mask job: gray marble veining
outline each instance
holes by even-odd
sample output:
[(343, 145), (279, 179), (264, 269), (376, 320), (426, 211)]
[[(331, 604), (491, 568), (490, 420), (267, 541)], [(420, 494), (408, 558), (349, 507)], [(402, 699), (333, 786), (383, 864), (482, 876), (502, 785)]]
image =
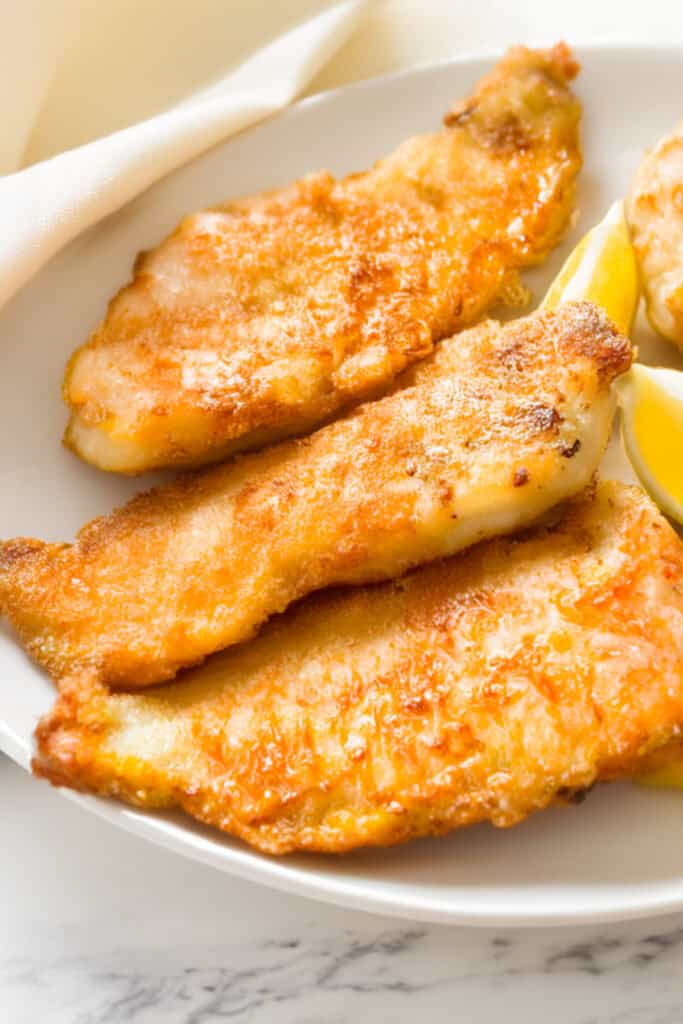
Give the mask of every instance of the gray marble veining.
[[(197, 1024), (231, 1020), (255, 1022), (350, 1022), (364, 1019), (414, 1021), (415, 1014), (467, 1002), (469, 1022), (497, 1019), (480, 1015), (483, 1008), (535, 992), (541, 1009), (528, 1005), (526, 1021), (558, 1020), (579, 1024), (677, 1024), (683, 1021), (683, 989), (679, 980), (683, 961), (683, 923), (652, 929), (652, 924), (605, 931), (580, 939), (544, 932), (540, 944), (529, 931), (495, 935), (440, 928), (381, 928), (368, 935), (347, 929), (330, 933), (323, 924), (312, 922), (290, 937), (258, 941), (236, 948), (233, 939), (227, 953), (215, 947), (194, 953), (181, 949), (118, 950), (105, 957), (59, 957), (44, 961), (8, 958), (0, 967), (0, 990), (15, 1016), (6, 1018), (14, 1024), (38, 1020), (74, 1024), (152, 1024), (169, 1021)], [(552, 1018), (544, 1017), (543, 1003), (553, 991), (561, 997)], [(22, 1007), (31, 1009), (23, 1018)]]
[(487, 1024), (683, 1024), (683, 916), (597, 927), (503, 931), (412, 925), (317, 904), (260, 888), (185, 861), (102, 824), (0, 761), (0, 797), (3, 809), (0, 885), (0, 1024), (209, 1024), (232, 1021), (248, 1024), (422, 1024), (422, 1019)]

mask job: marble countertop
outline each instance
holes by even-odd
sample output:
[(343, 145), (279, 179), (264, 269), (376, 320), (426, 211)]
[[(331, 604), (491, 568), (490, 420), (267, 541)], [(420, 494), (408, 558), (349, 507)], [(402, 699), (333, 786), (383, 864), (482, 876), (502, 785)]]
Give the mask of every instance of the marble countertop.
[(227, 1020), (252, 1024), (343, 1024), (370, 1021), (413, 1024), (417, 1013), (427, 1020), (466, 1020), (468, 1024), (492, 1024), (503, 1019), (517, 1024), (680, 1024), (683, 1019), (683, 916), (598, 927), (503, 931), (424, 926), (338, 909), (254, 886), (155, 848), (92, 817), (0, 756), (0, 798), (3, 811), (0, 884), (0, 1020), (5, 1024), (206, 1024)]
[[(502, 931), (425, 926), (335, 908), (258, 887), (183, 859), (104, 824), (29, 777), (0, 754), (0, 1024), (210, 1024), (227, 1021), (248, 1024), (412, 1024), (417, 1020), (500, 1024), (683, 1024), (683, 915), (607, 926)], [(516, 38), (530, 41), (570, 34), (572, 39), (682, 39), (683, 23), (674, 0), (652, 0), (646, 15), (635, 0), (598, 4), (580, 0), (571, 7), (571, 26), (559, 8), (546, 3), (502, 4), (497, 0), (480, 1), (477, 17), (468, 17), (470, 6), (450, 0), (381, 0), (364, 29), (345, 46), (312, 85), (311, 91), (420, 62), (437, 60), (468, 49), (497, 50)]]

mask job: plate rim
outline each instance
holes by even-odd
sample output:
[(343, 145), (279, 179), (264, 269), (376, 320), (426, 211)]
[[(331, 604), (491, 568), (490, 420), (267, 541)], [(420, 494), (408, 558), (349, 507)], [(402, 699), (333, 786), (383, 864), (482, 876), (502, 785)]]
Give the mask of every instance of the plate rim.
[[(247, 846), (223, 847), (220, 855), (209, 847), (203, 848), (202, 836), (184, 829), (181, 837), (156, 812), (133, 809), (106, 798), (57, 787), (59, 795), (111, 825), (203, 865), (275, 889), (334, 905), (404, 919), (431, 923), (485, 927), (545, 927), (621, 921), (670, 914), (683, 910), (683, 863), (679, 878), (657, 882), (628, 883), (632, 891), (627, 906), (615, 895), (596, 910), (583, 895), (571, 907), (553, 900), (551, 888), (543, 890), (543, 903), (521, 911), (514, 904), (499, 906), (491, 896), (481, 900), (476, 909), (441, 903), (423, 892), (374, 892), (348, 878), (307, 871), (305, 865), (290, 866), (286, 858), (266, 857)], [(243, 130), (249, 132), (273, 120), (296, 118), (302, 112), (353, 93), (380, 90), (398, 80), (419, 79), (451, 68), (499, 59), (501, 51), (482, 49), (438, 61), (422, 63), (328, 89), (299, 100), (278, 113)], [(683, 58), (683, 45), (664, 42), (615, 41), (580, 42), (571, 48), (581, 63), (586, 56), (631, 57), (635, 55), (666, 55), (671, 58)], [(0, 719), (0, 750), (22, 769), (30, 773), (30, 749)], [(181, 165), (186, 168), (231, 142), (233, 135)]]

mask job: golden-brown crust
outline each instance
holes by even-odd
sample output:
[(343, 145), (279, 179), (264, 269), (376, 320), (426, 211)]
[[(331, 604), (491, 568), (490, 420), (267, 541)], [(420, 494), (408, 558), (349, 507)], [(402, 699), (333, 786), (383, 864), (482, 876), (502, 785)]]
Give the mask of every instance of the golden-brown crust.
[(134, 499), (126, 506), (85, 526), (72, 546), (18, 540), (0, 546), (0, 608), (10, 619), (32, 656), (58, 678), (86, 669), (113, 686), (143, 686), (162, 681), (214, 651), (249, 638), (266, 619), (312, 591), (331, 585), (391, 578), (413, 566), (458, 551), (483, 538), (520, 528), (588, 484), (608, 440), (613, 408), (610, 381), (630, 365), (631, 347), (597, 308), (578, 303), (500, 325), (492, 320), (441, 344), (432, 356), (402, 376), (394, 393), (362, 407), (303, 440), (287, 442), (186, 477)]
[(654, 328), (677, 345), (683, 352), (683, 121), (670, 134), (661, 139), (653, 149), (645, 155), (636, 173), (628, 198), (626, 208), (630, 231), (638, 261), (648, 316)]
[(209, 660), (176, 682), (141, 694), (112, 694), (85, 674), (67, 681), (54, 708), (39, 725), (36, 772), (59, 784), (112, 795), (143, 807), (177, 807), (272, 854), (295, 850), (344, 851), (366, 845), (386, 845), (484, 820), (507, 827), (556, 800), (570, 801), (599, 781), (624, 777), (679, 749), (683, 719), (683, 546), (666, 522), (640, 490), (603, 482), (596, 491), (572, 502), (557, 525), (482, 544), (464, 555), (423, 568), (396, 582), (311, 597), (268, 626), (255, 641)]
[(195, 465), (311, 428), (343, 407), (383, 391), (404, 368), (429, 353), (435, 342), (471, 322), (494, 302), (515, 269), (538, 261), (556, 242), (569, 220), (581, 157), (578, 138), (579, 106), (566, 85), (577, 69), (565, 45), (548, 51), (512, 50), (447, 121), (447, 129), (409, 140), (367, 172), (336, 181), (328, 172), (314, 173), (285, 189), (233, 203), (186, 218), (167, 241), (136, 260), (134, 280), (111, 301), (104, 323), (69, 361), (63, 394), (73, 413), (65, 441), (84, 458), (112, 471), (135, 472), (164, 465)]

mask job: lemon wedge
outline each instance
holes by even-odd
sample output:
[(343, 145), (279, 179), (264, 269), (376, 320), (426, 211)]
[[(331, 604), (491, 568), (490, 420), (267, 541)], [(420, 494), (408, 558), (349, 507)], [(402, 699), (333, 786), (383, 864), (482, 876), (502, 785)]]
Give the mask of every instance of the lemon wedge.
[(618, 400), (622, 410), (622, 436), (626, 452), (641, 483), (660, 508), (679, 524), (683, 524), (683, 372), (665, 368), (656, 368), (635, 364), (617, 383)]
[(570, 255), (549, 289), (540, 307), (555, 309), (564, 302), (586, 300), (599, 304), (623, 334), (630, 334), (639, 298), (639, 287), (636, 263), (621, 200), (612, 205), (603, 219), (587, 233)]
[[(674, 520), (683, 524), (683, 372), (635, 364), (617, 383), (617, 392), (622, 414), (622, 435), (627, 454), (644, 487), (659, 506)], [(555, 308), (567, 301), (588, 300), (600, 305), (622, 333), (630, 334), (639, 299), (639, 286), (635, 257), (624, 215), (623, 204), (619, 201), (612, 205), (603, 220), (586, 235), (570, 255), (546, 295), (541, 308)], [(683, 789), (683, 759), (638, 779), (639, 783), (650, 787)]]
[(683, 760), (659, 769), (649, 775), (638, 778), (638, 783), (646, 786), (650, 786), (656, 788), (672, 788), (683, 789)]
[[(674, 520), (683, 524), (683, 373), (672, 369), (656, 368), (635, 364), (617, 385), (619, 400), (622, 410), (622, 436), (627, 453), (634, 468), (643, 485), (660, 507)], [(638, 779), (639, 783), (657, 788), (683, 789), (683, 761), (679, 761)]]

